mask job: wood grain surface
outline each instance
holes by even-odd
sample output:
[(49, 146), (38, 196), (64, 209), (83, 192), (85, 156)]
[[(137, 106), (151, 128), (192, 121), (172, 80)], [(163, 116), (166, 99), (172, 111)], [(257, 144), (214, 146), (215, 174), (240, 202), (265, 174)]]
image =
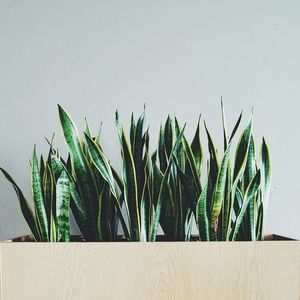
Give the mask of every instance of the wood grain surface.
[(2, 300), (64, 299), (107, 299), (111, 300), (116, 299), (140, 300), (145, 299), (176, 299), (181, 300), (206, 299), (239, 299), (243, 300), (256, 299), (300, 300), (300, 242), (292, 241), (273, 241), (269, 242), (211, 242), (169, 243), (165, 242), (149, 243), (71, 243), (67, 244), (23, 243), (0, 243), (1, 279), (0, 284)]

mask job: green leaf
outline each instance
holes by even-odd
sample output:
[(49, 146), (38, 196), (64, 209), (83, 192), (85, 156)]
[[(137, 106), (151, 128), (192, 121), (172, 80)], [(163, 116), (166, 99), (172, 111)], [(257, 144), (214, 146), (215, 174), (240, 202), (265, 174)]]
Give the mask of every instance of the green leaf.
[(191, 148), (193, 153), (196, 165), (198, 172), (199, 177), (202, 171), (203, 161), (204, 159), (203, 150), (200, 139), (200, 118), (199, 118), (197, 126), (196, 132), (193, 139), (191, 144)]
[(189, 169), (193, 178), (193, 179), (198, 196), (201, 192), (201, 186), (199, 174), (198, 172), (196, 163), (192, 150), (185, 137), (183, 135), (183, 142), (186, 155), (187, 159), (187, 163), (189, 167)]
[(266, 143), (264, 137), (263, 139), (261, 149), (261, 161), (262, 181), (262, 190), (261, 197), (263, 205), (263, 213), (264, 213), (262, 217), (263, 221), (262, 220), (261, 238), (263, 238), (264, 229), (266, 220), (265, 215), (268, 206), (270, 191), (272, 176), (272, 166), (269, 149)]
[[(43, 189), (44, 193), (44, 197), (46, 213), (48, 222), (48, 227), (51, 231), (51, 226), (52, 208), (53, 207), (55, 200), (54, 196), (55, 191), (54, 180), (52, 172), (50, 167), (47, 161), (45, 168), (45, 175), (43, 181), (44, 188)], [(51, 232), (49, 233), (51, 237)]]
[(145, 183), (142, 194), (141, 205), (140, 207), (141, 211), (141, 241), (145, 242), (148, 241), (149, 227), (151, 223), (150, 224), (150, 219), (152, 207), (150, 203), (150, 199), (147, 196), (146, 189), (147, 191), (147, 181), (145, 181)]
[(40, 157), (40, 176), (41, 180), (43, 180), (46, 168), (45, 167), (45, 162), (42, 154)]
[[(244, 173), (248, 155), (248, 151), (252, 133), (253, 119), (253, 113), (252, 113), (249, 121), (238, 142), (235, 153), (235, 160), (233, 173), (231, 190), (230, 205), (230, 209), (228, 210), (229, 214), (227, 218), (228, 222), (227, 226), (228, 225), (226, 233), (226, 239), (227, 241), (230, 237), (231, 225), (232, 213), (234, 206), (234, 202), (236, 190), (238, 184), (240, 180)], [(239, 124), (238, 120), (237, 126)]]
[(163, 174), (159, 169), (157, 166), (158, 165), (153, 165), (152, 186), (152, 192), (153, 202), (155, 206), (156, 207), (158, 200), (160, 189), (162, 181), (164, 175)]
[(242, 174), (243, 174), (247, 160), (249, 146), (251, 138), (252, 132), (252, 125), (253, 123), (252, 118), (252, 114), (249, 122), (241, 136), (237, 145), (235, 155), (234, 173), (233, 177), (233, 181), (236, 184)]
[(164, 143), (167, 156), (167, 157), (171, 157), (170, 156), (172, 150), (173, 144), (173, 124), (172, 120), (168, 114), (168, 116), (167, 121), (166, 121), (164, 129)]
[(231, 167), (230, 160), (228, 161), (227, 174), (225, 188), (225, 194), (221, 214), (222, 212), (222, 240), (225, 241), (227, 240), (227, 232), (230, 231), (229, 229), (231, 225), (231, 209), (232, 211), (231, 202), (231, 183), (232, 185), (231, 178)]
[(164, 137), (164, 131), (161, 125), (160, 130), (159, 136), (158, 149), (158, 154), (160, 166), (160, 170), (164, 173), (167, 167), (167, 159), (165, 146)]
[[(151, 185), (152, 167), (150, 158), (148, 153), (149, 149), (147, 145), (146, 145), (145, 152), (143, 161), (144, 175), (144, 184), (141, 199), (141, 203), (140, 207), (141, 211), (141, 240), (143, 241), (144, 240), (149, 241), (151, 232), (151, 228), (153, 219), (153, 198), (151, 194)], [(145, 134), (148, 135), (148, 129)], [(147, 144), (147, 137), (146, 140), (146, 144)]]
[(97, 232), (97, 227), (95, 206), (98, 205), (97, 192), (95, 184), (95, 180), (93, 176), (92, 171), (83, 152), (81, 144), (78, 135), (77, 130), (73, 122), (69, 116), (60, 105), (59, 108), (59, 112), (60, 120), (62, 128), (66, 143), (68, 147), (76, 176), (78, 180), (78, 184), (83, 196), (84, 201), (87, 211), (88, 218), (87, 219), (89, 231), (88, 230), (87, 240), (91, 241), (95, 241), (99, 240)]
[(98, 223), (98, 229), (99, 235), (101, 240), (106, 241), (110, 241), (112, 238), (112, 231), (110, 225), (110, 221), (109, 216), (110, 210), (109, 203), (110, 199), (109, 192), (110, 194), (110, 189), (108, 184), (104, 184), (103, 188), (100, 193), (99, 198), (99, 202)]
[(263, 228), (264, 214), (263, 210), (264, 210), (262, 202), (259, 206), (258, 211), (257, 221), (256, 228), (256, 239), (259, 241), (263, 240), (264, 236), (263, 235)]
[(208, 215), (207, 208), (207, 201), (209, 180), (208, 180), (202, 191), (202, 192), (197, 202), (196, 211), (197, 211), (196, 216), (196, 220), (199, 231), (200, 237), (202, 241), (209, 241), (210, 239), (210, 232)]
[(265, 206), (266, 207), (267, 207), (269, 198), (271, 182), (272, 172), (272, 166), (269, 149), (266, 143), (264, 137), (263, 140), (261, 148), (261, 161), (262, 181), (263, 202)]
[(199, 196), (200, 195), (195, 186), (192, 176), (187, 176), (181, 169), (176, 160), (174, 160), (176, 164), (177, 168), (177, 172), (181, 182), (183, 186), (183, 190), (186, 195), (187, 201), (189, 206), (191, 210), (194, 214), (196, 217), (196, 206)]
[(84, 133), (90, 137), (92, 137), (91, 131), (87, 120), (85, 117), (85, 126)]
[(163, 231), (167, 240), (171, 240), (175, 239), (175, 232), (176, 228), (175, 219), (175, 203), (174, 198), (170, 184), (167, 184), (167, 186), (165, 190), (164, 196), (161, 207), (161, 214), (160, 223)]
[(132, 154), (135, 168), (137, 185), (138, 199), (139, 204), (140, 204), (143, 190), (144, 182), (144, 178), (143, 157), (143, 151), (145, 143), (143, 139), (144, 121), (144, 113), (143, 113), (138, 120), (136, 127), (135, 133), (134, 146), (132, 149)]
[(123, 159), (123, 175), (125, 195), (125, 201), (127, 204), (129, 212), (129, 221), (131, 232), (131, 238), (135, 241), (140, 241), (140, 221), (138, 197), (136, 175), (133, 157), (127, 141), (125, 135), (124, 131), (119, 122), (118, 115), (116, 112), (116, 123), (118, 130), (119, 139), (121, 144)]
[(112, 196), (112, 200), (116, 206), (124, 232), (126, 238), (129, 238), (129, 234), (125, 220), (123, 216), (122, 211), (120, 204), (117, 199), (117, 194), (115, 188), (114, 181), (114, 177), (110, 166), (102, 151), (98, 146), (91, 138), (86, 135), (85, 137), (86, 139), (90, 154), (93, 160), (94, 165), (101, 174), (104, 179), (108, 184), (113, 197)]
[(76, 187), (73, 177), (70, 174), (66, 167), (56, 155), (52, 155), (51, 158), (51, 167), (53, 171), (55, 177), (57, 180), (63, 170), (64, 171), (65, 171), (69, 178), (69, 182), (71, 197), (71, 203), (72, 211), (75, 217), (77, 223), (80, 228), (83, 232), (83, 234), (85, 234), (87, 230), (86, 225), (87, 227), (87, 214), (86, 210), (85, 205), (78, 193)]
[(217, 151), (214, 144), (210, 133), (205, 122), (204, 123), (208, 141), (208, 146), (210, 157), (210, 176), (212, 183), (212, 185), (214, 185), (217, 178), (217, 176), (219, 168)]
[(230, 137), (228, 142), (230, 143), (234, 137), (236, 132), (237, 132), (238, 129), (241, 121), (242, 120), (243, 112), (242, 110), (237, 121), (233, 129)]
[(216, 233), (217, 233), (218, 223), (218, 219), (221, 211), (222, 203), (224, 199), (225, 193), (225, 186), (226, 182), (227, 172), (229, 157), (230, 147), (230, 143), (227, 149), (224, 154), (219, 171), (216, 182), (213, 195), (212, 207), (211, 226), (212, 230)]
[(185, 124), (175, 143), (172, 150), (167, 168), (163, 176), (163, 178), (161, 184), (160, 190), (156, 207), (155, 216), (152, 228), (151, 236), (151, 240), (153, 243), (156, 239), (161, 213), (164, 201), (166, 201), (166, 195), (168, 198), (169, 188), (168, 182), (171, 169), (173, 162), (174, 156), (182, 142), (182, 139), (185, 128)]
[(136, 127), (136, 126), (133, 113), (132, 112), (131, 118), (130, 133), (130, 141), (132, 149), (134, 148), (135, 141)]
[(95, 140), (96, 144), (100, 146), (100, 139), (102, 128), (102, 121), (100, 124), (98, 133)]
[(38, 160), (36, 154), (36, 150), (34, 146), (34, 148), (32, 160), (32, 178), (31, 176), (32, 182), (32, 191), (34, 203), (36, 208), (37, 216), (38, 223), (41, 231), (43, 241), (49, 241), (49, 234), (47, 218), (46, 211), (44, 204), (43, 194), (40, 175)]
[(242, 206), (237, 216), (232, 236), (232, 240), (234, 241), (237, 239), (242, 222), (246, 212), (246, 210), (248, 206), (250, 201), (255, 195), (260, 186), (261, 182), (261, 174), (260, 170), (258, 170), (255, 176), (252, 180), (247, 189), (245, 193)]
[[(244, 222), (248, 238), (248, 239), (253, 240), (252, 241), (256, 239), (256, 231), (255, 233), (256, 227), (255, 223), (256, 221), (256, 197), (253, 197), (250, 201), (247, 209), (246, 214), (245, 222)], [(247, 188), (254, 176), (256, 172), (255, 150), (254, 139), (252, 134), (251, 137), (248, 151), (248, 155), (245, 169), (244, 182), (244, 186)]]
[[(185, 151), (184, 147), (179, 147), (177, 152), (176, 154), (176, 158), (179, 166), (181, 170), (185, 170), (185, 164), (186, 160)], [(175, 141), (179, 135), (181, 131), (181, 129), (178, 122), (177, 118), (175, 116)], [(194, 154), (195, 159), (196, 161), (196, 157), (195, 155), (198, 155), (197, 152), (200, 149), (195, 149), (195, 153), (197, 154)], [(195, 143), (194, 147), (196, 148), (197, 146)], [(200, 168), (202, 167), (200, 166), (199, 166)], [(196, 162), (197, 164), (197, 161)], [(200, 177), (200, 174), (199, 175)]]
[(57, 240), (60, 242), (70, 242), (70, 191), (69, 180), (68, 176), (65, 171), (63, 171), (58, 179), (56, 187), (56, 210), (57, 222), (56, 226), (57, 232)]
[(192, 232), (193, 226), (192, 227), (193, 223), (193, 215), (191, 211), (189, 211), (186, 217), (185, 228), (186, 228), (185, 231), (185, 239), (183, 240), (188, 241), (192, 240), (191, 239)]
[(255, 147), (253, 135), (251, 135), (250, 140), (248, 151), (247, 159), (245, 169), (244, 182), (244, 186), (247, 188), (249, 184), (253, 178), (256, 172), (255, 150)]
[(101, 174), (104, 179), (109, 185), (111, 191), (114, 196), (117, 197), (115, 189), (114, 180), (112, 173), (112, 171), (108, 162), (103, 153), (96, 143), (86, 134), (85, 133), (85, 138), (87, 143), (90, 154), (92, 158), (93, 162), (97, 169)]
[(51, 222), (50, 227), (51, 225), (50, 230), (50, 242), (56, 242), (57, 240), (56, 228), (55, 219), (51, 213), (50, 222)]
[(42, 237), (40, 236), (38, 231), (37, 226), (35, 219), (35, 217), (30, 206), (24, 196), (23, 193), (19, 187), (12, 178), (4, 169), (0, 168), (1, 171), (7, 180), (10, 182), (14, 189), (18, 198), (21, 210), (24, 217), (36, 241), (42, 241)]
[(223, 102), (222, 97), (221, 98), (221, 103), (222, 119), (223, 132), (224, 148), (224, 152), (225, 152), (228, 146), (227, 131), (226, 125), (225, 114)]

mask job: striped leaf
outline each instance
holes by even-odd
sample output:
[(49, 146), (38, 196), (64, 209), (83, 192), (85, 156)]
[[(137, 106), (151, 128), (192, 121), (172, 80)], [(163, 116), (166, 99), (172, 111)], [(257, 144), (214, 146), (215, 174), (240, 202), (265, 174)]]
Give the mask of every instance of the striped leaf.
[(241, 208), (237, 216), (232, 236), (232, 240), (234, 241), (237, 239), (240, 229), (243, 220), (248, 206), (250, 201), (255, 195), (260, 186), (261, 182), (261, 174), (260, 170), (258, 170), (255, 176), (252, 180), (247, 189), (244, 195), (243, 203)]
[[(131, 238), (130, 237), (126, 223), (122, 213), (122, 210), (120, 204), (117, 199), (118, 199), (114, 183), (114, 177), (110, 166), (102, 151), (98, 146), (89, 136), (85, 135), (90, 154), (93, 160), (94, 165), (101, 174), (104, 179), (108, 184), (113, 197), (112, 196), (112, 200), (116, 206), (120, 219), (124, 233), (126, 237), (127, 238)], [(99, 211), (98, 216), (100, 213)], [(107, 194), (107, 192), (104, 193)]]
[(210, 231), (208, 215), (207, 208), (207, 201), (209, 180), (208, 180), (204, 187), (200, 196), (197, 203), (196, 210), (197, 212), (196, 217), (196, 221), (198, 228), (200, 236), (201, 241), (209, 241), (210, 239)]
[(168, 157), (170, 157), (173, 146), (173, 124), (172, 120), (168, 114), (168, 116), (167, 121), (166, 121), (164, 129), (164, 143), (167, 156)]
[(58, 179), (56, 187), (56, 216), (57, 220), (56, 224), (57, 236), (57, 240), (60, 242), (70, 242), (70, 193), (69, 178), (65, 171), (62, 172)]
[[(256, 238), (256, 197), (254, 196), (250, 201), (246, 212), (246, 216), (244, 224), (245, 229), (246, 228), (248, 239), (253, 240), (257, 239)], [(251, 135), (251, 137), (249, 147), (247, 160), (245, 169), (244, 182), (244, 187), (246, 187), (247, 188), (254, 176), (256, 172), (255, 150), (255, 147), (253, 135)]]
[(31, 175), (32, 185), (32, 190), (33, 198), (37, 214), (38, 225), (41, 231), (42, 239), (42, 241), (46, 242), (49, 241), (49, 234), (47, 217), (46, 210), (44, 204), (43, 194), (41, 181), (40, 174), (39, 166), (35, 147), (34, 148), (32, 160), (32, 171)]
[(187, 164), (189, 167), (190, 172), (194, 182), (196, 190), (197, 190), (197, 194), (200, 195), (201, 191), (201, 186), (199, 174), (198, 172), (196, 163), (195, 158), (193, 154), (193, 152), (185, 137), (183, 135), (183, 143), (187, 160)]
[(223, 132), (224, 148), (224, 152), (225, 152), (228, 146), (228, 143), (227, 130), (225, 116), (224, 106), (223, 101), (221, 96), (221, 104), (222, 120)]
[(76, 176), (78, 180), (78, 184), (82, 193), (88, 216), (87, 221), (89, 230), (86, 237), (88, 241), (95, 241), (99, 240), (97, 232), (97, 227), (95, 206), (98, 205), (97, 195), (97, 191), (95, 185), (95, 180), (91, 169), (88, 164), (86, 157), (84, 155), (80, 141), (78, 137), (78, 133), (74, 123), (69, 116), (61, 106), (59, 106), (59, 111), (60, 121), (66, 143), (68, 147)]
[[(53, 207), (55, 200), (55, 187), (53, 175), (50, 167), (47, 162), (45, 168), (46, 172), (44, 174), (43, 184), (44, 188), (43, 187), (45, 206), (48, 224), (48, 227), (51, 231), (52, 206)], [(50, 237), (51, 236), (51, 232), (49, 232)]]
[(63, 170), (64, 171), (65, 171), (68, 176), (69, 180), (69, 184), (71, 197), (71, 207), (76, 221), (80, 229), (85, 236), (88, 235), (87, 230), (88, 232), (87, 223), (87, 218), (88, 218), (86, 210), (85, 205), (78, 193), (76, 187), (74, 180), (65, 166), (61, 161), (56, 155), (52, 155), (51, 158), (51, 167), (53, 171), (55, 178), (58, 179)]
[(116, 123), (118, 131), (119, 138), (122, 150), (123, 166), (123, 175), (125, 195), (125, 201), (127, 204), (129, 212), (129, 220), (131, 235), (132, 240), (136, 241), (140, 241), (140, 221), (138, 197), (137, 182), (134, 161), (132, 155), (132, 153), (130, 149), (123, 129), (119, 122), (118, 114), (116, 112)]
[(159, 134), (158, 149), (158, 154), (160, 166), (160, 170), (164, 173), (167, 167), (167, 158), (165, 145), (164, 138), (164, 131), (163, 129), (161, 125)]
[(218, 174), (213, 194), (212, 206), (211, 225), (213, 232), (217, 233), (218, 223), (218, 219), (221, 211), (222, 203), (224, 199), (225, 193), (225, 188), (227, 173), (230, 149), (230, 143), (227, 149), (224, 154)]
[(264, 137), (263, 140), (261, 148), (261, 161), (262, 181), (263, 201), (265, 205), (265, 207), (267, 207), (269, 198), (271, 181), (272, 171), (272, 167), (269, 149), (266, 143)]
[(151, 240), (153, 243), (156, 239), (159, 224), (162, 208), (164, 201), (166, 201), (166, 197), (168, 197), (169, 191), (169, 187), (168, 183), (169, 177), (173, 163), (174, 156), (182, 142), (182, 139), (185, 128), (185, 124), (175, 143), (172, 150), (167, 168), (163, 176), (163, 178), (161, 184), (156, 207), (155, 216), (152, 228), (151, 236)]
[(203, 150), (200, 139), (200, 118), (199, 118), (197, 126), (196, 132), (192, 141), (191, 146), (191, 147), (195, 161), (199, 176), (201, 175), (204, 157), (203, 152)]
[(270, 191), (272, 176), (272, 166), (269, 149), (266, 143), (264, 137), (263, 139), (261, 149), (261, 161), (262, 181), (262, 194), (261, 192), (262, 197), (263, 209), (263, 213), (264, 213), (262, 217), (263, 219), (261, 232), (262, 230), (262, 238), (265, 226), (266, 218), (265, 219), (265, 214), (267, 210), (269, 199)]
[(208, 146), (210, 158), (210, 177), (213, 185), (214, 185), (217, 178), (217, 175), (219, 171), (218, 157), (216, 148), (214, 144), (210, 133), (205, 122), (204, 123), (208, 141)]
[(97, 169), (101, 174), (104, 179), (109, 185), (111, 191), (114, 196), (117, 197), (115, 189), (114, 180), (110, 166), (102, 151), (96, 143), (86, 134), (85, 133), (85, 138), (87, 143), (90, 154), (92, 158), (93, 162)]
[(242, 134), (239, 140), (236, 148), (234, 169), (233, 180), (234, 184), (236, 184), (242, 174), (243, 174), (247, 160), (249, 146), (251, 138), (252, 132), (252, 125), (253, 123), (252, 118), (252, 114), (249, 122)]
[(135, 168), (137, 185), (138, 199), (139, 205), (141, 201), (144, 184), (144, 176), (143, 157), (143, 153), (145, 142), (143, 138), (144, 124), (145, 114), (143, 113), (140, 117), (137, 122), (135, 133), (134, 146), (131, 151), (132, 153)]
[[(232, 212), (234, 207), (234, 203), (236, 191), (239, 182), (244, 173), (248, 155), (248, 151), (252, 133), (253, 119), (252, 113), (250, 119), (246, 127), (242, 133), (238, 142), (235, 153), (234, 165), (233, 172), (231, 190), (231, 195), (229, 200), (230, 204), (229, 203), (230, 207), (228, 211), (228, 216), (226, 217), (227, 223), (226, 235), (226, 240), (230, 239), (231, 226)], [(239, 123), (239, 119), (236, 125), (236, 127)]]

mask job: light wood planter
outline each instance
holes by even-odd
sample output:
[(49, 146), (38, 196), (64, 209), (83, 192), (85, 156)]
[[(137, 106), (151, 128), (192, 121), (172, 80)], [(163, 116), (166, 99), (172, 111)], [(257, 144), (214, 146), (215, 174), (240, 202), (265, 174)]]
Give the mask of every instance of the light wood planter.
[(102, 299), (142, 300), (147, 299), (177, 299), (181, 300), (206, 299), (234, 299), (243, 300), (256, 299), (300, 300), (300, 241), (266, 241), (264, 242), (188, 242), (126, 243), (122, 242), (104, 243), (71, 243), (65, 244), (4, 242), (0, 244), (1, 272), (1, 299), (7, 300), (62, 299)]

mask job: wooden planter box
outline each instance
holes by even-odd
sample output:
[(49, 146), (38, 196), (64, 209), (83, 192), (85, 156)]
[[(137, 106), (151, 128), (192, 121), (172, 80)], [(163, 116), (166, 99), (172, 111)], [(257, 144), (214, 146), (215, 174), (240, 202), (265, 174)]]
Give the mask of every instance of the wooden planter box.
[(62, 299), (102, 299), (142, 300), (147, 299), (185, 299), (190, 300), (197, 299), (235, 299), (242, 300), (251, 299), (256, 300), (261, 299), (300, 300), (300, 242), (288, 240), (279, 241), (277, 236), (268, 236), (273, 241), (255, 242), (188, 242), (126, 243), (122, 242), (102, 243), (30, 243), (4, 242), (0, 244), (0, 253), (1, 279), (0, 283), (1, 299), (7, 300)]

